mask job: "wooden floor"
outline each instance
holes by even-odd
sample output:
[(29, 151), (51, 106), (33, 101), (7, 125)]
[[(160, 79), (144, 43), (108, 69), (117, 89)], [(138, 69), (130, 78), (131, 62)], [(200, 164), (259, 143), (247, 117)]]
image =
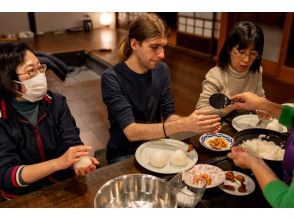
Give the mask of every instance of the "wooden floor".
[[(108, 130), (109, 126), (106, 108), (102, 101), (100, 86), (100, 80), (89, 81), (68, 85), (63, 82), (52, 72), (48, 71), (48, 87), (53, 90), (65, 95), (71, 110), (81, 131), (81, 137), (85, 144), (93, 145), (94, 150), (105, 148), (109, 137)], [(214, 66), (214, 62), (205, 57), (201, 57), (194, 52), (175, 47), (174, 45), (170, 45), (165, 52), (166, 56), (165, 60), (168, 64), (171, 70), (172, 88), (177, 114), (184, 115), (190, 114), (194, 109), (200, 93), (202, 89), (201, 85), (207, 71)], [(36, 41), (29, 43), (36, 49), (51, 52), (59, 52), (79, 50), (95, 50), (106, 46), (112, 48), (112, 52), (107, 54), (103, 53), (97, 54), (108, 63), (112, 64), (116, 62), (115, 53), (120, 38), (121, 40), (125, 32), (107, 31), (108, 35), (112, 40), (112, 45), (106, 45), (102, 38), (103, 34), (98, 32), (102, 30), (98, 30), (93, 33), (87, 34), (84, 33), (49, 36), (51, 35), (38, 37)], [(279, 82), (264, 76), (264, 87), (266, 92), (266, 96), (271, 100), (280, 103), (286, 102), (291, 99), (293, 100), (294, 86)]]

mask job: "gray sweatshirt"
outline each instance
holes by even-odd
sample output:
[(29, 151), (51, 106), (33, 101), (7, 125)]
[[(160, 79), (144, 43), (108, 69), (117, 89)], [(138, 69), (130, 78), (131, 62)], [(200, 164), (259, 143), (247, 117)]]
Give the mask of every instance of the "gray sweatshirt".
[(254, 93), (264, 98), (265, 94), (262, 84), (262, 67), (260, 67), (260, 71), (255, 73), (251, 71), (242, 72), (238, 72), (231, 67), (226, 71), (221, 70), (217, 65), (211, 69), (207, 73), (205, 79), (202, 84), (202, 92), (196, 105), (196, 109), (208, 109), (222, 117), (225, 116), (223, 109), (215, 109), (209, 105), (209, 98), (212, 94), (217, 93), (222, 93), (230, 97), (242, 92), (249, 91)]

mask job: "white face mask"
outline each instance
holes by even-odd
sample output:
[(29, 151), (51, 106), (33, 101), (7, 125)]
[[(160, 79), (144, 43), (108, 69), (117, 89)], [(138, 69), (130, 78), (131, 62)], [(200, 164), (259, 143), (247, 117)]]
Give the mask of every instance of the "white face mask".
[(37, 75), (32, 78), (25, 80), (21, 82), (17, 81), (15, 81), (16, 83), (23, 84), (26, 89), (26, 93), (24, 94), (22, 94), (22, 99), (23, 98), (31, 102), (35, 102), (41, 100), (45, 95), (47, 91), (47, 83), (45, 73), (38, 73)]

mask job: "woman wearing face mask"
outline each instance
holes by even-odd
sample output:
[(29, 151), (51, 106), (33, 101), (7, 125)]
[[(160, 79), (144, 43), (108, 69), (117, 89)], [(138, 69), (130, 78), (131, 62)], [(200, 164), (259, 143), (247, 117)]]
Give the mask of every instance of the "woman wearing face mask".
[[(93, 171), (99, 162), (93, 157), (87, 156), (92, 147), (84, 146), (79, 137), (79, 131), (71, 114), (66, 102), (65, 97), (47, 90), (47, 85), (45, 73), (46, 69), (46, 65), (41, 64), (29, 48), (24, 44), (15, 44), (7, 43), (0, 45), (0, 181), (0, 190), (2, 197), (9, 199), (51, 184), (70, 177), (75, 173), (78, 175), (84, 175)], [(81, 162), (86, 156), (90, 162), (86, 165), (80, 166)]]
[(226, 116), (229, 113), (236, 109), (236, 105), (230, 105), (224, 109), (215, 109), (209, 105), (209, 97), (215, 93), (222, 93), (230, 97), (242, 92), (249, 91), (264, 98), (265, 94), (262, 84), (262, 69), (261, 64), (264, 42), (264, 37), (262, 29), (257, 24), (246, 21), (242, 21), (233, 26), (223, 46), (219, 55), (217, 66), (213, 67), (206, 75), (205, 79), (202, 84), (203, 89), (195, 109), (208, 109), (222, 117)]

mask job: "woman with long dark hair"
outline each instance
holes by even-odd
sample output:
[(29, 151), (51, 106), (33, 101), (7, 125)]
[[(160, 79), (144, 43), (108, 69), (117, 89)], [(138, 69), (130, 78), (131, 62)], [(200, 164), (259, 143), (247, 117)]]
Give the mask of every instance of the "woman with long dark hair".
[(241, 21), (232, 27), (226, 40), (220, 52), (217, 65), (208, 71), (206, 78), (202, 84), (203, 89), (195, 109), (208, 109), (222, 117), (225, 116), (236, 108), (233, 104), (223, 109), (215, 109), (210, 106), (208, 101), (210, 96), (215, 93), (223, 93), (229, 97), (247, 91), (252, 92), (264, 98), (265, 94), (262, 84), (262, 68), (261, 64), (264, 44), (264, 37), (262, 29), (255, 23), (247, 21)]

